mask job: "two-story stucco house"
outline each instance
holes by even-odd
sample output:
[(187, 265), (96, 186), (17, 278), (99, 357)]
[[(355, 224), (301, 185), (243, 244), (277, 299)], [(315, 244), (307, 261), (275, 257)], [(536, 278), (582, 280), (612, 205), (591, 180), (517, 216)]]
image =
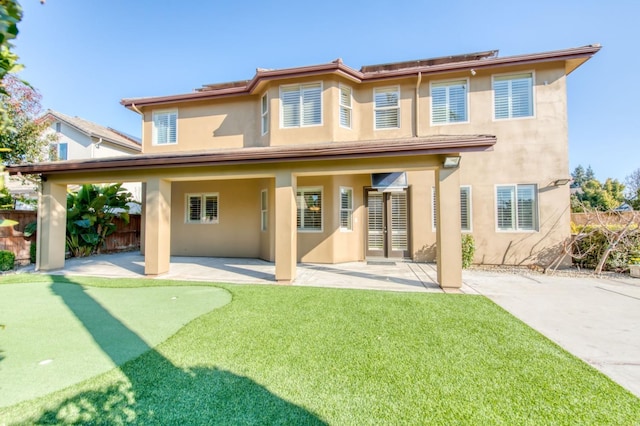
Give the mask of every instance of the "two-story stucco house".
[(296, 262), (333, 263), (395, 257), (420, 261), (437, 260), (439, 284), (444, 287), (461, 286), (461, 233), (472, 233), (477, 246), (476, 263), (515, 264), (545, 262), (569, 236), (569, 178), (566, 77), (601, 48), (597, 45), (500, 58), (496, 51), (353, 68), (338, 60), (325, 64), (274, 70), (258, 69), (251, 80), (202, 86), (193, 93), (123, 100), (121, 104), (142, 116), (142, 156), (10, 167), (11, 172), (41, 173), (46, 180), (41, 205), (40, 269), (63, 267), (64, 228), (55, 225), (64, 219), (64, 187), (70, 183), (136, 179), (145, 182), (144, 237), (145, 273), (152, 275), (168, 272), (170, 255), (241, 257), (253, 257), (275, 262), (276, 281), (289, 283), (296, 278)]

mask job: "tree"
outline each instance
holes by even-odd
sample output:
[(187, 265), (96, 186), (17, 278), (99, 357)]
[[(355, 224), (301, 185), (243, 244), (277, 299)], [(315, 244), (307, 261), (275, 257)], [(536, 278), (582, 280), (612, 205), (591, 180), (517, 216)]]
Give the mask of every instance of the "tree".
[(640, 210), (640, 168), (638, 168), (625, 178), (626, 188), (626, 194), (628, 202), (635, 210)]
[(42, 112), (41, 102), (41, 95), (33, 88), (10, 73), (4, 77), (3, 83), (7, 93), (0, 100), (0, 106), (5, 112), (12, 124), (11, 128), (0, 132), (0, 146), (8, 150), (0, 153), (3, 164), (16, 164), (41, 161), (47, 158), (49, 143), (55, 139), (55, 134), (45, 135), (45, 131), (49, 125), (46, 121), (37, 119)]
[(75, 257), (87, 256), (100, 251), (104, 244), (106, 238), (116, 230), (114, 219), (118, 216), (128, 224), (129, 218), (127, 203), (132, 201), (132, 194), (128, 192), (119, 184), (101, 186), (88, 184), (83, 185), (77, 193), (68, 193), (67, 198), (67, 225), (66, 240), (68, 248)]
[(582, 165), (578, 165), (571, 174), (573, 180), (572, 187), (578, 187), (578, 188), (582, 186), (586, 180), (585, 177), (585, 171)]
[[(22, 9), (17, 0), (0, 0), (0, 80), (3, 84), (0, 84), (0, 95), (8, 95), (4, 82), (6, 74), (18, 72), (23, 67), (17, 63), (18, 56), (12, 51), (13, 45), (12, 41), (17, 37), (18, 33), (17, 25), (22, 20)], [(6, 110), (0, 105), (0, 132), (4, 132), (6, 129), (11, 127), (11, 120)]]
[(595, 179), (588, 180), (581, 186), (581, 192), (576, 194), (576, 198), (588, 209), (592, 209), (602, 211), (613, 210), (625, 202), (624, 191), (624, 185), (615, 179), (608, 178), (604, 184)]

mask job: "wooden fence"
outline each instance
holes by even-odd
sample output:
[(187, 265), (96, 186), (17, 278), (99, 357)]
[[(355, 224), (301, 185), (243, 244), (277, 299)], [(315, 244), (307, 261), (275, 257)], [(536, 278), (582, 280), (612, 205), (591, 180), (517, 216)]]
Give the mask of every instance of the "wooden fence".
[[(23, 234), (25, 226), (37, 220), (37, 213), (34, 211), (0, 210), (0, 219), (6, 219), (13, 220), (19, 223), (13, 227), (0, 227), (0, 250), (5, 250), (12, 251), (16, 256), (16, 263), (20, 265), (25, 265), (30, 263), (30, 249), (31, 245), (35, 240), (35, 235), (31, 237), (25, 237)], [(106, 238), (105, 247), (100, 250), (104, 253), (135, 250), (140, 248), (140, 239), (141, 215), (130, 215), (130, 220), (128, 224), (117, 218), (115, 222), (117, 227), (115, 232)]]
[(640, 222), (640, 212), (634, 211), (628, 212), (611, 212), (613, 213), (606, 212), (592, 213), (571, 213), (571, 221), (577, 225), (583, 225), (587, 224), (592, 225), (600, 225), (600, 223), (607, 225), (623, 225), (636, 216), (632, 223), (636, 223)]

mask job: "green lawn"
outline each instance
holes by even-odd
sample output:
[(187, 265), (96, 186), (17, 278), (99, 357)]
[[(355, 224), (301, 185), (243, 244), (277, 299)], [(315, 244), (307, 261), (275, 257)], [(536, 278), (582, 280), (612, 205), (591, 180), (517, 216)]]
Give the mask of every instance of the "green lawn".
[[(627, 425), (640, 424), (640, 400), (589, 366), (558, 347), (484, 297), (463, 295), (421, 294), (273, 286), (218, 285), (231, 293), (233, 302), (198, 317), (166, 341), (119, 368), (44, 397), (0, 410), (0, 424), (46, 423), (167, 424), (515, 424), (604, 424)], [(70, 282), (101, 287), (188, 285), (199, 284), (156, 280), (120, 280), (73, 277)], [(34, 276), (3, 277), (3, 282), (34, 281)], [(38, 279), (62, 280), (66, 278), (42, 276)], [(109, 322), (108, 311), (98, 313)]]

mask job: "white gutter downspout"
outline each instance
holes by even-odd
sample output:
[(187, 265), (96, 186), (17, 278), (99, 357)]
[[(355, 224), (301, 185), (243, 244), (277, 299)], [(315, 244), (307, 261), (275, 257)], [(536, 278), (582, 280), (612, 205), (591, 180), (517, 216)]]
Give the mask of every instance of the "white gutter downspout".
[(421, 82), (422, 75), (421, 72), (418, 72), (418, 76), (416, 85), (415, 94), (415, 137), (419, 137), (420, 135), (420, 129), (419, 125), (420, 121), (420, 117), (419, 100), (420, 100), (419, 93), (419, 89)]

